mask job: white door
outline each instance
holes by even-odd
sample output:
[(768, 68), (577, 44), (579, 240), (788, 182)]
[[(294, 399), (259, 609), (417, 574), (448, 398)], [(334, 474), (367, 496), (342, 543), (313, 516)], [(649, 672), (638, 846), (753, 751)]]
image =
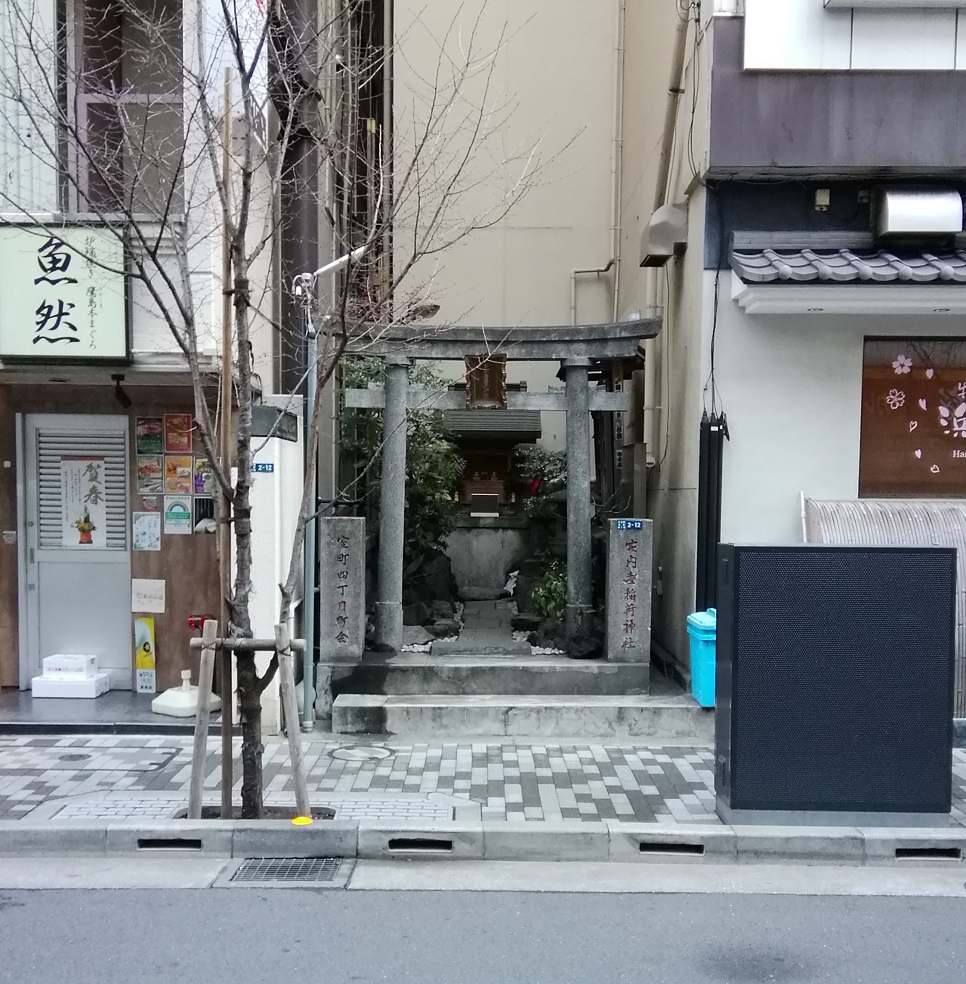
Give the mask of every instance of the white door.
[(110, 673), (112, 689), (132, 689), (132, 664), (130, 562), (128, 538), (128, 418), (118, 415), (29, 415), (23, 418), (21, 466), (21, 651), (20, 655), (21, 689), (28, 689), (32, 677), (42, 672), (42, 658), (56, 654), (97, 655), (100, 670)]

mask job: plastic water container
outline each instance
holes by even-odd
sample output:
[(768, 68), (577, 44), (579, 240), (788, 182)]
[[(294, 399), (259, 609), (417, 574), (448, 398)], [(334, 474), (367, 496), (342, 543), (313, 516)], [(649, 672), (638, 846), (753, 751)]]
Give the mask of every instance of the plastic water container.
[(710, 609), (705, 612), (697, 612), (688, 616), (688, 633), (690, 637), (691, 677), (691, 694), (701, 706), (710, 708), (715, 706), (716, 642), (716, 609)]

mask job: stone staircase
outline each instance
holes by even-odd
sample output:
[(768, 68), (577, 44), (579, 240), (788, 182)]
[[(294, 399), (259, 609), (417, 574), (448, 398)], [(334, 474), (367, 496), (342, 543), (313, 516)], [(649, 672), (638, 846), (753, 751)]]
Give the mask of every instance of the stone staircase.
[(527, 645), (513, 644), (505, 602), (467, 604), (466, 629), (458, 642), (434, 644), (433, 653), (367, 654), (360, 665), (339, 668), (333, 675), (333, 732), (345, 734), (388, 734), (430, 738), (492, 737), (672, 739), (713, 740), (714, 716), (662, 677), (650, 676), (647, 665), (572, 660), (564, 656), (532, 656)]

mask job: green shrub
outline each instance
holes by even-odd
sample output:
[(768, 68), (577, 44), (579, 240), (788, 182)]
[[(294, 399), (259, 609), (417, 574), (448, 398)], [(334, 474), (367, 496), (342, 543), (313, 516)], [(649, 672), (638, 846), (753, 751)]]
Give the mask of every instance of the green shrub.
[(559, 562), (552, 562), (545, 570), (535, 584), (532, 593), (532, 605), (535, 612), (543, 618), (561, 620), (565, 614), (567, 595), (567, 575), (565, 565)]

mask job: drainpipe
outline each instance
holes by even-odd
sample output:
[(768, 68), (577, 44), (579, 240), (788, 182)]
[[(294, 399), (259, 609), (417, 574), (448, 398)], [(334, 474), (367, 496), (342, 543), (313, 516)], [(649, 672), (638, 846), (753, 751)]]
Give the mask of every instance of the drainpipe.
[[(382, 126), (383, 176), (383, 208), (386, 219), (391, 215), (392, 205), (392, 183), (393, 111), (394, 67), (394, 0), (386, 0), (383, 7), (383, 118)], [(392, 245), (391, 222), (386, 220), (383, 235), (383, 262), (385, 266), (384, 275), (387, 283), (392, 283)]]
[(673, 41), (672, 60), (670, 71), (659, 161), (659, 168), (654, 197), (653, 212), (657, 210), (667, 203), (667, 194), (671, 163), (671, 157), (679, 102), (684, 90), (681, 84), (681, 77), (683, 72), (688, 31), (690, 21), (688, 17), (678, 17)]
[[(674, 137), (680, 100), (684, 90), (681, 82), (685, 59), (690, 18), (678, 16), (674, 34), (664, 120), (652, 214), (667, 203)], [(645, 369), (645, 414), (644, 441), (649, 449), (654, 448), (658, 432), (656, 424), (658, 406), (665, 407), (668, 400), (658, 374), (657, 356), (658, 344), (656, 338), (646, 342)], [(652, 313), (659, 307), (659, 271), (655, 271), (649, 279), (648, 307)], [(665, 337), (661, 343), (661, 361), (668, 357), (667, 324), (665, 326)], [(656, 456), (648, 451), (648, 466), (656, 462)], [(647, 412), (647, 402), (651, 403), (651, 413)], [(660, 395), (656, 401), (654, 395)]]
[(577, 326), (577, 280), (579, 276), (593, 275), (599, 277), (614, 269), (614, 280), (612, 296), (612, 321), (619, 321), (620, 268), (622, 231), (622, 204), (621, 195), (622, 173), (623, 131), (624, 116), (623, 107), (626, 19), (626, 0), (617, 0), (615, 14), (614, 99), (614, 121), (612, 142), (611, 191), (611, 228), (612, 250), (611, 257), (604, 266), (595, 268), (582, 268), (571, 270), (571, 323)]
[(618, 322), (620, 314), (620, 293), (622, 230), (622, 183), (623, 161), (624, 107), (624, 76), (626, 53), (626, 0), (617, 0), (615, 34), (616, 44), (615, 53), (614, 108), (615, 114), (614, 125), (612, 175), (613, 215), (612, 236), (613, 240), (614, 274), (612, 320)]

